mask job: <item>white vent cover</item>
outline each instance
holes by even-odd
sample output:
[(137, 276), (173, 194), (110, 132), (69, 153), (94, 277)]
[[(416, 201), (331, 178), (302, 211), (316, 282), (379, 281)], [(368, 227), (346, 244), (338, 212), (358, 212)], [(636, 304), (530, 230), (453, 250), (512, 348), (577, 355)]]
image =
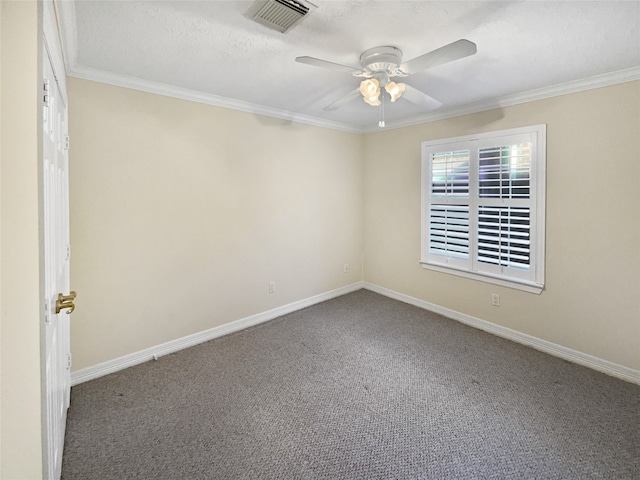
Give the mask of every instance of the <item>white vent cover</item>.
[(299, 0), (256, 0), (255, 2), (247, 12), (246, 16), (268, 27), (284, 33), (292, 27), (305, 16), (308, 14), (311, 9), (316, 7), (313, 4)]

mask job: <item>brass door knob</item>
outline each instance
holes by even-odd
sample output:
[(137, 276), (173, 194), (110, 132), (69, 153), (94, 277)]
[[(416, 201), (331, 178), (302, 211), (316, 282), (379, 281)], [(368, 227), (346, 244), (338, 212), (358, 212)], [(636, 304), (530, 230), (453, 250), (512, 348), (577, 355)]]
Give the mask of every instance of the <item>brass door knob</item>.
[(61, 293), (58, 294), (58, 298), (56, 301), (56, 314), (60, 313), (61, 310), (66, 309), (70, 309), (65, 313), (69, 314), (73, 312), (75, 308), (73, 301), (77, 295), (75, 291), (70, 291), (70, 294), (65, 296)]

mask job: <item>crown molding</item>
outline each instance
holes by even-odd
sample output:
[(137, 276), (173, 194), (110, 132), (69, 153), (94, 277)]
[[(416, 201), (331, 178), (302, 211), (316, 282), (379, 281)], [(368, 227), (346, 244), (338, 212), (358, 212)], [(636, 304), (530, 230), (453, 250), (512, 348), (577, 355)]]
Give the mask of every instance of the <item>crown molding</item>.
[(230, 109), (279, 119), (283, 120), (354, 133), (362, 133), (361, 129), (345, 124), (325, 120), (297, 113), (265, 106), (182, 88), (163, 83), (150, 81), (134, 77), (118, 74), (83, 66), (75, 66), (68, 74), (73, 77), (89, 80), (151, 93)]
[[(458, 107), (435, 112), (387, 124), (383, 130), (374, 126), (363, 128), (341, 123), (329, 121), (309, 116), (205, 93), (109, 72), (77, 65), (72, 68), (67, 67), (70, 76), (137, 90), (211, 105), (294, 122), (360, 134), (368, 134), (422, 124), (444, 119), (506, 107), (617, 84), (640, 80), (640, 67), (636, 67), (533, 90)], [(73, 49), (73, 38), (68, 38), (64, 43)], [(70, 52), (65, 58), (71, 59), (74, 53)]]
[[(389, 130), (422, 124), (439, 120), (511, 106), (584, 91), (633, 81), (640, 80), (640, 66), (589, 77), (559, 84), (484, 101), (422, 115), (395, 122), (388, 122), (384, 130)], [(381, 128), (373, 127), (368, 127), (361, 132), (365, 134), (382, 132)]]

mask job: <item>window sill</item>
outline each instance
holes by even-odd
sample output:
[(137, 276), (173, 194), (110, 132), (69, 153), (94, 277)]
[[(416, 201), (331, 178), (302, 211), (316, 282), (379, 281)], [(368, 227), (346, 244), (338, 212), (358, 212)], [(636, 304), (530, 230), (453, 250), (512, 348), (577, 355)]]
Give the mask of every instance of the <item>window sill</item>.
[(544, 284), (540, 284), (514, 279), (500, 278), (485, 274), (459, 269), (449, 266), (443, 266), (438, 264), (428, 263), (421, 260), (421, 264), (423, 268), (466, 278), (520, 290), (539, 295), (544, 288)]

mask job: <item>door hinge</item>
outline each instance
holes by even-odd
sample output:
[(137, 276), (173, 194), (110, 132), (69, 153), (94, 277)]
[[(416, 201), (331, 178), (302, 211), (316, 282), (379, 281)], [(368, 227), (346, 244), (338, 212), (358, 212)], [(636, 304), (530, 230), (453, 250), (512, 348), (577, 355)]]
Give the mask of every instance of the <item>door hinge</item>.
[(72, 363), (72, 355), (73, 354), (69, 353), (67, 355), (67, 369), (71, 369)]
[(70, 142), (69, 134), (65, 136), (64, 148), (67, 152), (69, 150)]
[(49, 106), (49, 81), (48, 79), (44, 79), (43, 84), (43, 98), (44, 106), (47, 107)]
[(70, 245), (66, 245), (66, 260), (69, 260), (70, 258), (71, 253), (70, 250)]

